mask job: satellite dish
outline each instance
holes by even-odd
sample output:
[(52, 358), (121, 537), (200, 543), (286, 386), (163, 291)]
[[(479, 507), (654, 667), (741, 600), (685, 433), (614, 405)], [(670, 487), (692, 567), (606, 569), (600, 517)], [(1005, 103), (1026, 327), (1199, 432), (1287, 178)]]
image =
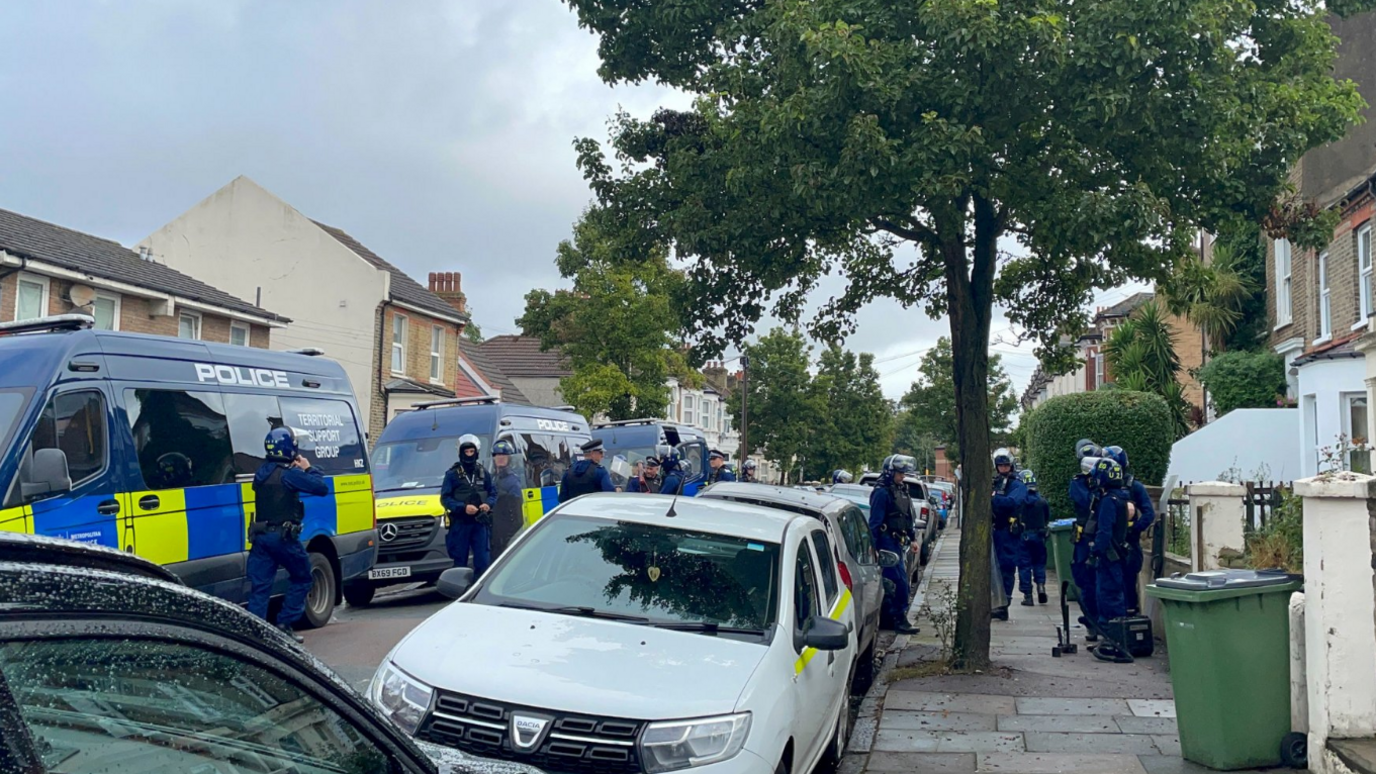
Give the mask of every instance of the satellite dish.
[(69, 298), (74, 306), (81, 307), (85, 307), (91, 305), (94, 301), (96, 297), (96, 291), (91, 287), (84, 285), (77, 284), (70, 287), (69, 294)]

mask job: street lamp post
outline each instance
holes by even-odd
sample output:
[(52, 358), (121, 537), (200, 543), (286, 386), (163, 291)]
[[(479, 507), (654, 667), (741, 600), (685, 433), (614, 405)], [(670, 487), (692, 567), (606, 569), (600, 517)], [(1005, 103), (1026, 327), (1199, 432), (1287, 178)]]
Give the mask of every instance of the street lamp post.
[(749, 358), (743, 353), (740, 357), (742, 371), (741, 394), (742, 415), (741, 420), (741, 469), (745, 469), (745, 462), (749, 455), (748, 434), (748, 380)]

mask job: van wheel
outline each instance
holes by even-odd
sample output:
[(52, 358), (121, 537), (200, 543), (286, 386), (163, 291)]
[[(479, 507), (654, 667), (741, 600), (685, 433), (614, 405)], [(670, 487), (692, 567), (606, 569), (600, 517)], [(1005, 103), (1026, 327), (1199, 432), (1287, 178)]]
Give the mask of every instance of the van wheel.
[(305, 613), (300, 623), (302, 628), (320, 628), (328, 624), (335, 608), (338, 591), (336, 578), (329, 559), (321, 553), (311, 552), (309, 556), (313, 584), (306, 601)]
[(370, 583), (349, 583), (344, 585), (343, 592), (344, 598), (350, 607), (365, 607), (371, 604), (376, 592), (376, 587)]

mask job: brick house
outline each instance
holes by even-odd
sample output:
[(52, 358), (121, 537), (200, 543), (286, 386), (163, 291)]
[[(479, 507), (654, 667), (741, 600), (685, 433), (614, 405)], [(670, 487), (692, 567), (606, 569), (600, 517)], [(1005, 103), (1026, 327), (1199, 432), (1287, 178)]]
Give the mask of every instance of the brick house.
[(558, 349), (542, 350), (540, 341), (537, 337), (512, 335), (500, 335), (488, 339), (481, 344), (481, 352), (501, 373), (506, 375), (522, 394), (536, 405), (555, 406), (565, 403), (560, 388), (560, 380), (573, 374), (567, 362)]
[(82, 313), (94, 317), (97, 328), (268, 348), (273, 329), (280, 329), (290, 321), (139, 254), (115, 242), (4, 210), (0, 210), (0, 321), (14, 321), (59, 314)]
[[(1373, 225), (1376, 221), (1376, 110), (1369, 106), (1363, 112), (1364, 122), (1352, 128), (1342, 139), (1308, 152), (1290, 173), (1303, 201), (1337, 212), (1339, 220), (1328, 246), (1321, 250), (1303, 250), (1284, 240), (1267, 240), (1267, 314), (1272, 327), (1269, 345), (1286, 359), (1288, 391), (1299, 407), (1301, 476), (1315, 476), (1324, 462), (1324, 447), (1335, 447), (1340, 437), (1362, 441), (1374, 436), (1369, 377), (1376, 377), (1376, 365), (1364, 353), (1374, 347), (1368, 333), (1376, 310), (1376, 285), (1373, 281)], [(1376, 11), (1330, 22), (1340, 41), (1333, 76), (1354, 81), (1362, 95), (1376, 94)], [(1368, 455), (1360, 451), (1342, 453), (1345, 466), (1369, 471)]]
[(370, 439), (375, 439), (392, 416), (421, 402), (454, 396), (460, 376), (459, 339), (468, 320), (458, 273), (435, 274), (426, 288), (344, 230), (313, 220), (242, 175), (142, 241), (139, 246), (159, 261), (291, 314), (293, 323), (273, 336), (273, 349), (317, 347), (345, 367), (360, 405), (369, 413), (367, 424)]

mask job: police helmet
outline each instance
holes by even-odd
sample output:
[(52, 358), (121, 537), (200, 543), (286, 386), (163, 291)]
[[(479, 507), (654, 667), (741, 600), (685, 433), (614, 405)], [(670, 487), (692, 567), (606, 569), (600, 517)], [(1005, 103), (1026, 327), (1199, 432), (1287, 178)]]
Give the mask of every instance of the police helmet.
[(883, 463), (883, 471), (889, 473), (898, 473), (907, 474), (916, 471), (916, 462), (913, 457), (905, 455), (891, 455), (886, 457)]
[(849, 483), (853, 480), (853, 476), (849, 471), (842, 469), (838, 469), (833, 474), (833, 483)]
[(655, 456), (651, 455), (644, 458), (643, 463), (646, 468), (658, 468), (660, 465), (660, 460)]
[(269, 431), (264, 441), (265, 455), (268, 460), (280, 462), (292, 462), (296, 457), (298, 451), (295, 438), (289, 427), (277, 427)]
[(1124, 474), (1122, 468), (1116, 460), (1106, 457), (1098, 460), (1090, 474), (1090, 481), (1096, 488), (1109, 489), (1122, 488), (1124, 481)]
[(1006, 448), (998, 448), (993, 455), (994, 466), (1007, 465), (1011, 467), (1014, 463), (1014, 459), (1010, 451)]
[(1035, 491), (1038, 487), (1036, 477), (1033, 471), (1029, 469), (1024, 469), (1019, 472), (1018, 479), (1025, 485), (1027, 489)]
[(481, 451), (481, 441), (475, 434), (463, 434), (458, 440), (458, 449), (461, 457), (466, 448), (471, 447), (474, 449), (475, 455)]
[(1114, 445), (1103, 448), (1103, 455), (1117, 462), (1126, 474), (1129, 467), (1128, 456), (1126, 452), (1122, 447)]
[(156, 464), (161, 485), (165, 488), (178, 488), (190, 485), (192, 481), (193, 464), (190, 458), (180, 452), (169, 452), (157, 457)]
[(757, 462), (753, 459), (747, 458), (743, 464), (743, 469), (749, 471), (754, 471), (757, 467)]
[(508, 440), (504, 439), (495, 442), (492, 451), (493, 456), (500, 455), (513, 456), (517, 453), (514, 444)]
[(711, 449), (709, 452), (709, 459), (720, 459), (724, 461), (728, 458), (724, 453), (717, 449)]
[(680, 452), (675, 447), (661, 444), (657, 446), (655, 450), (656, 454), (660, 461), (661, 466), (667, 470), (676, 470), (682, 459)]
[(1093, 457), (1099, 457), (1103, 456), (1102, 451), (1094, 442), (1086, 438), (1076, 442), (1075, 449), (1076, 457), (1081, 459)]

